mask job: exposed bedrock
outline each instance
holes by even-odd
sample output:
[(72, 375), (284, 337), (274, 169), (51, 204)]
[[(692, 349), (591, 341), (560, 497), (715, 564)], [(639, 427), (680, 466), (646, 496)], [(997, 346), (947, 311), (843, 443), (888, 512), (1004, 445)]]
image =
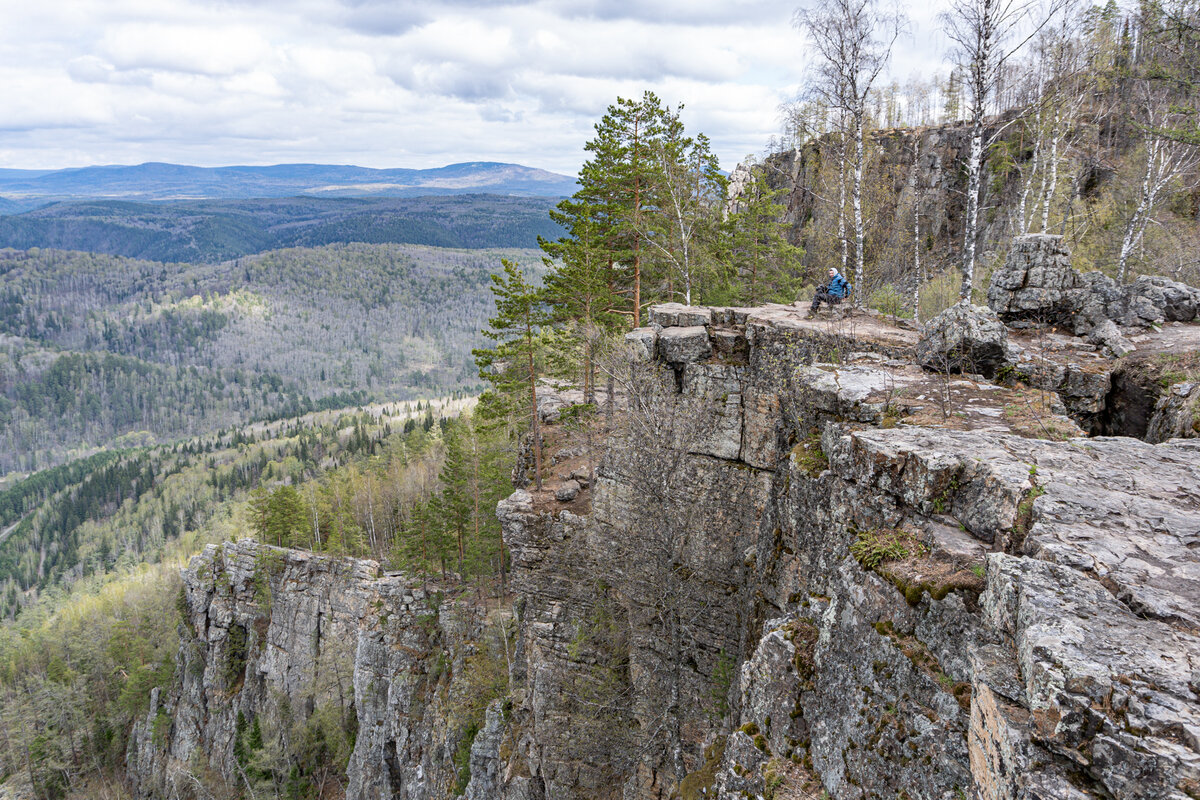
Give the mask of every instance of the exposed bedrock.
[[(654, 343), (673, 325), (632, 334), (645, 373), (680, 371), (675, 395), (658, 398), (663, 419), (683, 408), (704, 424), (681, 463), (669, 466), (617, 451), (600, 467), (590, 517), (559, 510), (552, 498), (522, 491), (499, 506), (522, 606), (520, 680), (509, 724), (523, 742), (495, 774), (538, 777), (547, 797), (757, 797), (799, 786), (838, 798), (1194, 798), (1200, 778), (1200, 443), (1177, 441), (1158, 446), (1127, 438), (1031, 439), (1003, 414), (1011, 389), (951, 387), (951, 407), (942, 415), (930, 376), (911, 371), (912, 334), (863, 322), (852, 341), (833, 323), (802, 324), (785, 306), (763, 310), (713, 310), (709, 344), (734, 338), (742, 357), (704, 356), (666, 363)], [(668, 520), (649, 486), (674, 470), (685, 476)], [(959, 430), (960, 413), (982, 421), (981, 430)]]
[[(260, 545), (251, 540), (208, 547), (183, 571), (184, 591), (179, 604), (186, 632), (179, 654), (179, 684), (169, 696), (155, 697), (148, 718), (135, 726), (128, 754), (128, 774), (137, 797), (207, 797), (197, 781), (242, 785), (236, 749), (256, 722), (268, 742), (290, 726), (334, 709), (347, 715), (357, 734), (348, 770), (347, 798), (443, 798), (458, 779), (452, 759), (460, 734), (448, 709), (447, 676), (460, 668), (476, 623), (457, 605), (423, 589), (420, 581), (382, 572), (374, 561), (341, 559)], [(171, 724), (155, 723), (161, 709)]]
[(1081, 335), (1091, 333), (1107, 321), (1123, 327), (1146, 327), (1171, 322), (1191, 322), (1200, 310), (1200, 290), (1160, 276), (1141, 276), (1125, 287), (1099, 272), (1082, 274), (1071, 268), (1069, 251), (1062, 237), (1048, 234), (1030, 234), (1014, 238), (1006, 263), (993, 273), (987, 294), (988, 303), (1004, 320), (1065, 324)]
[[(1200, 439), (1153, 444), (1128, 437), (1086, 437), (1067, 415), (1070, 395), (968, 375), (935, 374), (914, 364), (918, 335), (867, 316), (809, 322), (788, 305), (749, 309), (664, 306), (650, 311), (651, 325), (629, 335), (616, 427), (599, 466), (547, 459), (556, 472), (543, 491), (519, 490), (497, 506), (509, 552), (516, 636), (508, 652), (510, 693), (488, 706), (467, 754), (452, 706), (480, 625), (463, 607), (371, 562), (333, 559), (242, 542), (209, 548), (185, 571), (180, 683), (136, 728), (129, 752), (130, 774), (140, 797), (161, 797), (204, 769), (236, 782), (238, 715), (275, 731), (286, 713), (305, 717), (350, 690), (358, 733), (349, 769), (349, 800), (442, 798), (454, 793), (460, 765), (469, 763), (471, 800), (649, 800), (758, 797), (905, 798), (912, 800), (1196, 800), (1200, 791)], [(1112, 371), (1100, 350), (1022, 330), (1012, 337), (1024, 351), (1014, 369), (1043, 369), (1048, 385)], [(1167, 328), (1160, 334), (1185, 343), (1192, 327)], [(1111, 392), (1081, 385), (1077, 402)], [(563, 403), (545, 400), (547, 426)], [(1170, 395), (1186, 406), (1193, 388)]]

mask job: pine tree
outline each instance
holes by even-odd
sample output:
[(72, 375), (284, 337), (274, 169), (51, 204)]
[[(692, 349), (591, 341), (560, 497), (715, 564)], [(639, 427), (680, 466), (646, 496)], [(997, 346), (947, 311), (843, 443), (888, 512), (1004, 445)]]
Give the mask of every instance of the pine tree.
[(528, 283), (518, 264), (503, 259), (504, 275), (493, 275), (492, 291), (495, 298), (497, 315), (489, 320), (490, 329), (483, 334), (496, 343), (495, 347), (477, 349), (473, 351), (480, 373), (492, 386), (489, 396), (480, 399), (481, 412), (504, 417), (513, 422), (518, 432), (524, 427), (519, 420), (527, 419), (534, 457), (535, 483), (538, 490), (542, 488), (542, 446), (537, 408), (537, 384), (538, 380), (536, 335), (540, 327), (550, 321), (545, 309), (542, 290)]
[(580, 382), (586, 403), (594, 402), (595, 382), (595, 359), (600, 342), (619, 328), (619, 317), (615, 311), (618, 299), (615, 294), (604, 239), (604, 219), (600, 208), (585, 200), (568, 199), (562, 202), (550, 216), (567, 230), (567, 235), (554, 242), (540, 240), (541, 247), (549, 255), (545, 262), (549, 270), (544, 280), (545, 296), (554, 322), (563, 327), (570, 342), (581, 355)]
[(643, 273), (645, 216), (653, 214), (657, 204), (653, 191), (656, 158), (654, 143), (661, 137), (669, 112), (653, 92), (645, 92), (640, 100), (618, 98), (595, 127), (596, 137), (584, 146), (593, 155), (580, 171), (581, 189), (574, 197), (595, 207), (597, 219), (603, 221), (603, 237), (614, 291), (627, 296), (628, 311), (622, 309), (620, 313), (630, 315), (633, 327), (640, 327), (643, 302)]

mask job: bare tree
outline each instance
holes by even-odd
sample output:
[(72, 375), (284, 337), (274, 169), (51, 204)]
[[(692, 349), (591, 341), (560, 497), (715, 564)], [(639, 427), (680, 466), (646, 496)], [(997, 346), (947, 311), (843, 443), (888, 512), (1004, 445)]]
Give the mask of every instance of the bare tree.
[(941, 20), (946, 33), (955, 46), (957, 63), (965, 74), (971, 137), (966, 163), (967, 181), (967, 206), (964, 224), (961, 298), (970, 300), (974, 281), (984, 149), (984, 119), (994, 95), (1005, 75), (1005, 67), (1013, 55), (1050, 21), (1054, 12), (1061, 7), (1062, 0), (1051, 0), (1052, 5), (1039, 15), (1037, 0), (954, 0), (949, 11), (942, 13)]
[(706, 454), (716, 446), (722, 431), (721, 401), (661, 364), (644, 364), (620, 352), (607, 366), (625, 399), (621, 420), (608, 437), (610, 448), (600, 469), (600, 479), (611, 481), (625, 511), (605, 522), (614, 526), (615, 557), (625, 566), (615, 588), (628, 613), (630, 659), (634, 665), (620, 694), (605, 702), (631, 709), (640, 722), (631, 757), (639, 760), (669, 785), (679, 783), (688, 771), (686, 728), (698, 718), (716, 656), (710, 639), (713, 616), (730, 613), (711, 583), (742, 550), (731, 546), (728, 552), (715, 555), (704, 542), (713, 504), (723, 508), (747, 508), (752, 471), (735, 469)]
[[(1147, 226), (1172, 184), (1185, 174), (1194, 170), (1200, 162), (1200, 154), (1195, 146), (1170, 139), (1154, 130), (1149, 130), (1146, 137), (1140, 190), (1132, 212), (1126, 224), (1119, 253), (1117, 281), (1122, 284), (1127, 280), (1129, 258), (1142, 241)], [(1163, 109), (1150, 109), (1147, 116), (1152, 124), (1161, 117)]]
[[(856, 285), (863, 286), (864, 238), (862, 187), (865, 156), (864, 139), (867, 116), (867, 103), (873, 86), (890, 58), (891, 50), (906, 21), (900, 11), (885, 11), (878, 0), (819, 0), (814, 6), (797, 10), (794, 23), (809, 36), (819, 56), (814, 89), (828, 104), (840, 111), (844, 122), (840, 163), (845, 176), (848, 147), (853, 146), (852, 175), (850, 201), (853, 209), (855, 246), (854, 277)], [(856, 294), (855, 303), (861, 305), (864, 292)], [(843, 266), (845, 266), (845, 244), (843, 244)], [(839, 235), (845, 243), (844, 232)]]

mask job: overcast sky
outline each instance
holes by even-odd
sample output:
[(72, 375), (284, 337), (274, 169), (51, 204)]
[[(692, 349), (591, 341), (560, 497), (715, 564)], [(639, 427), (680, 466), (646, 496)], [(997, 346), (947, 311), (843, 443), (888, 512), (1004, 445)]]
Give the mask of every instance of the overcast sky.
[[(41, 168), (163, 161), (209, 166), (295, 162), (344, 163), (375, 167), (428, 167), (470, 160), (512, 161), (573, 175), (586, 156), (583, 147), (596, 120), (617, 96), (638, 96), (648, 88), (672, 105), (683, 102), (688, 130), (708, 133), (726, 170), (762, 147), (779, 126), (778, 106), (799, 88), (807, 65), (801, 36), (789, 25), (795, 4), (750, 0), (549, 0), (538, 2), (347, 0), (0, 0), (0, 83), (5, 101), (0, 117), (0, 167)], [(942, 0), (914, 8), (913, 36), (899, 43), (894, 71), (899, 78), (936, 69), (943, 52), (933, 15)]]

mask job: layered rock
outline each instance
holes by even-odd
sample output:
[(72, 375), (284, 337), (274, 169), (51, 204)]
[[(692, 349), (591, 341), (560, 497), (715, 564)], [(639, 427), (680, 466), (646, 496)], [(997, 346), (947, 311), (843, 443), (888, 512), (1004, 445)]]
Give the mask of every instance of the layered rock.
[[(510, 693), (489, 705), (469, 751), (467, 798), (504, 800), (722, 798), (809, 796), (1002, 800), (1195, 798), (1200, 779), (1200, 441), (1155, 445), (1124, 437), (1087, 438), (1064, 413), (1106, 415), (1113, 363), (1097, 347), (1055, 333), (1022, 333), (1019, 371), (1059, 393), (931, 372), (914, 365), (918, 335), (868, 317), (808, 322), (795, 307), (699, 308), (673, 305), (651, 309), (649, 326), (629, 334), (627, 371), (615, 376), (621, 399), (600, 465), (555, 456), (543, 491), (519, 490), (497, 506), (510, 559), (517, 633), (508, 656)], [(331, 559), (243, 543), (208, 548), (185, 573), (184, 609), (191, 634), (181, 650), (181, 685), (153, 703), (130, 743), (130, 770), (140, 797), (165, 796), (200, 765), (234, 780), (238, 713), (273, 728), (287, 709), (302, 715), (328, 695), (341, 641), (358, 730), (346, 795), (352, 799), (445, 797), (457, 786), (453, 753), (466, 751), (451, 703), (477, 638), (476, 621), (452, 601), (426, 595), (415, 580), (382, 573), (374, 562)], [(1195, 387), (1179, 381), (1160, 426), (1176, 430), (1194, 407)], [(1138, 342), (1142, 354), (1158, 343), (1186, 349), (1192, 330), (1179, 327)], [(548, 393), (542, 410), (549, 442), (566, 399)], [(173, 721), (165, 738), (152, 735), (161, 709)]]
[[(869, 796), (1016, 798), (1187, 798), (1200, 778), (1196, 729), (1200, 567), (1194, 546), (1200, 535), (1200, 448), (1188, 441), (1156, 446), (1130, 439), (1040, 438), (1036, 427), (1020, 436), (1010, 414), (1018, 390), (933, 378), (909, 366), (913, 343), (904, 331), (862, 335), (849, 344), (832, 324), (799, 322), (793, 312), (775, 306), (761, 311), (713, 309), (708, 325), (670, 325), (666, 314), (630, 337), (642, 353), (637, 368), (664, 393), (650, 395), (663, 420), (682, 413), (697, 421), (682, 461), (662, 464), (666, 450), (647, 442), (641, 456), (616, 448), (599, 470), (590, 518), (555, 509), (549, 498), (522, 492), (500, 505), (524, 611), (512, 728), (523, 743), (496, 774), (521, 776), (521, 785), (498, 783), (498, 797), (527, 796), (531, 780), (549, 796), (647, 798), (755, 795), (801, 786), (822, 787), (833, 799)], [(694, 346), (686, 360), (668, 359), (654, 346), (672, 327), (705, 329), (713, 356)], [(654, 481), (688, 487), (663, 514)]]
[[(454, 603), (426, 593), (419, 581), (383, 572), (374, 561), (335, 558), (259, 545), (251, 540), (208, 547), (183, 571), (184, 593), (181, 602), (188, 632), (179, 651), (179, 684), (169, 697), (153, 696), (148, 719), (134, 727), (127, 769), (137, 797), (193, 796), (198, 780), (241, 784), (237, 749), (251, 723), (276, 734), (330, 704), (356, 717), (356, 740), (348, 771), (347, 798), (443, 798), (458, 780), (451, 758), (460, 736), (435, 688), (441, 673), (431, 667), (442, 657), (461, 664), (469, 637), (467, 617)], [(160, 711), (169, 717), (170, 727), (154, 729)]]
[(1148, 327), (1170, 322), (1189, 322), (1195, 319), (1200, 308), (1200, 290), (1160, 276), (1141, 276), (1128, 286), (1121, 286), (1107, 276), (1097, 272), (1080, 274), (1071, 267), (1069, 252), (1061, 236), (1031, 234), (1014, 238), (1006, 263), (993, 273), (987, 294), (988, 305), (1007, 321), (1030, 321), (1047, 324), (1065, 324), (1079, 335), (1091, 335), (1095, 342), (1109, 347), (1119, 357), (1132, 349), (1118, 327)]

